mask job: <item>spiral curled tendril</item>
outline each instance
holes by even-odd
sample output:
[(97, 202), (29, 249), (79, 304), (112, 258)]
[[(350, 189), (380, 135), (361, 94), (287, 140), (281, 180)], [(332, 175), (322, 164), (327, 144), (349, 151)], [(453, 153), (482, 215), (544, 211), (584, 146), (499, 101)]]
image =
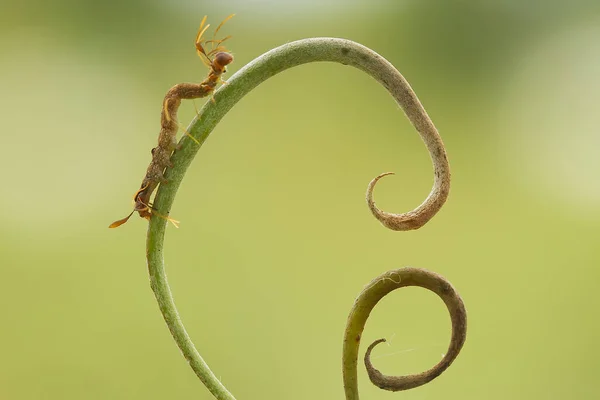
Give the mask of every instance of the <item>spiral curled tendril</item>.
[(443, 277), (433, 272), (418, 268), (405, 267), (400, 269), (389, 271), (376, 278), (362, 290), (350, 312), (344, 338), (343, 364), (344, 382), (346, 393), (348, 399), (357, 399), (357, 384), (356, 379), (358, 347), (366, 321), (371, 311), (382, 298), (392, 291), (401, 287), (416, 286), (425, 288), (433, 292), (443, 300), (447, 307), (450, 314), (452, 325), (452, 335), (448, 349), (441, 361), (429, 370), (419, 374), (404, 376), (385, 376), (372, 365), (370, 358), (373, 348), (380, 343), (385, 342), (385, 339), (380, 339), (372, 343), (367, 349), (364, 360), (369, 377), (372, 383), (382, 389), (393, 391), (406, 390), (420, 386), (434, 379), (447, 369), (458, 355), (466, 339), (466, 312), (462, 299), (450, 283)]
[[(227, 84), (215, 92), (213, 102), (207, 102), (187, 130), (194, 139), (184, 136), (179, 143), (179, 149), (171, 159), (173, 167), (167, 170), (165, 176), (168, 183), (160, 186), (154, 201), (154, 208), (163, 215), (168, 214), (186, 171), (201, 146), (221, 119), (240, 99), (265, 80), (289, 68), (307, 63), (322, 61), (335, 62), (355, 67), (367, 73), (384, 86), (400, 106), (420, 135), (429, 152), (434, 168), (434, 185), (429, 195), (423, 203), (412, 211), (402, 214), (394, 214), (382, 211), (376, 207), (372, 197), (373, 189), (378, 180), (389, 173), (378, 176), (368, 185), (367, 202), (372, 213), (385, 226), (394, 230), (411, 230), (420, 228), (439, 211), (448, 196), (450, 181), (449, 167), (443, 143), (436, 129), (407, 81), (388, 61), (370, 49), (351, 41), (334, 38), (312, 38), (289, 43), (267, 52), (248, 64), (230, 78)], [(369, 284), (356, 301), (349, 316), (344, 342), (343, 355), (344, 388), (348, 400), (358, 400), (357, 373), (357, 360), (361, 334), (368, 315), (379, 299), (396, 288), (410, 285), (421, 286), (433, 291), (445, 301), (452, 317), (453, 335), (448, 353), (438, 365), (422, 374), (405, 377), (386, 377), (371, 365), (369, 356), (374, 344), (367, 350), (366, 364), (371, 380), (380, 387), (390, 390), (401, 390), (421, 385), (436, 377), (451, 364), (464, 342), (466, 325), (466, 315), (462, 302), (450, 284), (437, 274), (416, 268), (404, 268), (384, 274)], [(174, 339), (195, 373), (218, 400), (234, 400), (233, 396), (216, 377), (195, 348), (179, 316), (166, 278), (163, 255), (166, 220), (152, 216), (149, 225), (147, 239), (147, 258), (151, 284), (161, 312)]]

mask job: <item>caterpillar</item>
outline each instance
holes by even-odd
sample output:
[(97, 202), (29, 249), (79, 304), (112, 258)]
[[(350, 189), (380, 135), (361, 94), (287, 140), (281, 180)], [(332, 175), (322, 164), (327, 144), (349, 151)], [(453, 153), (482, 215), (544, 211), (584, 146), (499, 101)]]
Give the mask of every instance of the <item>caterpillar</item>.
[[(181, 83), (174, 86), (168, 91), (164, 98), (161, 113), (161, 128), (158, 139), (158, 145), (151, 150), (152, 158), (140, 187), (135, 193), (133, 199), (134, 209), (127, 217), (111, 223), (108, 228), (116, 228), (127, 222), (134, 212), (138, 212), (140, 217), (150, 220), (152, 213), (171, 222), (178, 228), (178, 221), (166, 216), (157, 213), (153, 208), (150, 198), (158, 185), (168, 183), (164, 177), (164, 171), (172, 166), (170, 159), (173, 152), (177, 150), (177, 141), (176, 137), (179, 127), (177, 119), (177, 112), (182, 100), (187, 99), (203, 98), (213, 94), (218, 84), (224, 82), (221, 77), (226, 72), (227, 66), (233, 62), (233, 55), (221, 44), (232, 36), (227, 36), (217, 41), (216, 36), (221, 27), (235, 15), (231, 14), (221, 22), (214, 32), (212, 39), (204, 41), (204, 35), (211, 24), (206, 24), (207, 15), (202, 20), (195, 41), (196, 52), (203, 62), (209, 69), (209, 75), (200, 83)], [(185, 134), (196, 140), (188, 132), (184, 130)], [(211, 49), (207, 51), (209, 44)]]

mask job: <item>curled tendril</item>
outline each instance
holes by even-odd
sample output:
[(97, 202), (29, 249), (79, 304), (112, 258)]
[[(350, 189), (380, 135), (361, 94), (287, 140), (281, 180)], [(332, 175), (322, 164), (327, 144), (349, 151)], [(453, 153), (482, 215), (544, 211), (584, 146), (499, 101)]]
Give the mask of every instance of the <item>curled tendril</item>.
[(370, 358), (371, 352), (376, 345), (385, 341), (385, 339), (376, 340), (367, 349), (364, 360), (369, 377), (372, 383), (382, 389), (393, 391), (406, 390), (420, 386), (434, 379), (447, 369), (458, 355), (466, 339), (466, 312), (462, 299), (450, 283), (441, 276), (424, 269), (407, 267), (386, 272), (373, 280), (359, 295), (349, 315), (344, 338), (343, 365), (344, 383), (347, 399), (358, 399), (357, 378), (356, 374), (357, 368), (358, 347), (367, 318), (374, 307), (385, 295), (398, 288), (410, 286), (418, 286), (431, 290), (443, 300), (447, 307), (450, 314), (452, 325), (452, 335), (449, 347), (443, 359), (434, 367), (423, 373), (405, 376), (386, 376), (373, 367)]
[[(372, 198), (372, 191), (377, 181), (388, 173), (379, 176), (370, 183), (367, 193), (368, 205), (375, 217), (385, 226), (394, 230), (409, 230), (421, 227), (438, 212), (448, 196), (450, 177), (448, 162), (442, 141), (436, 129), (407, 81), (388, 61), (368, 48), (348, 40), (332, 38), (312, 38), (289, 43), (267, 52), (248, 64), (231, 77), (226, 84), (214, 93), (214, 101), (206, 103), (187, 131), (191, 135), (182, 137), (177, 151), (171, 159), (173, 167), (166, 170), (165, 177), (168, 183), (160, 186), (154, 200), (155, 211), (167, 216), (186, 171), (201, 146), (221, 119), (240, 99), (265, 80), (289, 68), (306, 63), (322, 61), (335, 62), (355, 67), (367, 73), (386, 88), (403, 110), (420, 135), (428, 150), (434, 166), (434, 184), (431, 192), (424, 202), (414, 210), (403, 214), (392, 214), (377, 209)], [(445, 301), (451, 313), (453, 325), (453, 335), (449, 351), (445, 358), (431, 370), (424, 373), (407, 377), (386, 377), (373, 368), (367, 355), (367, 367), (372, 381), (380, 387), (391, 390), (400, 390), (425, 383), (441, 373), (452, 361), (460, 349), (465, 337), (465, 312), (460, 299), (450, 284), (438, 275), (421, 269), (407, 268), (386, 273), (373, 281), (358, 298), (349, 316), (344, 343), (343, 365), (344, 383), (347, 400), (359, 399), (356, 376), (358, 350), (361, 334), (368, 315), (379, 299), (394, 288), (412, 285), (421, 286), (434, 291)], [(192, 369), (214, 396), (220, 400), (235, 400), (233, 396), (215, 376), (194, 346), (178, 314), (165, 273), (163, 254), (166, 221), (153, 215), (149, 224), (147, 239), (147, 258), (151, 286), (162, 314), (173, 337)]]

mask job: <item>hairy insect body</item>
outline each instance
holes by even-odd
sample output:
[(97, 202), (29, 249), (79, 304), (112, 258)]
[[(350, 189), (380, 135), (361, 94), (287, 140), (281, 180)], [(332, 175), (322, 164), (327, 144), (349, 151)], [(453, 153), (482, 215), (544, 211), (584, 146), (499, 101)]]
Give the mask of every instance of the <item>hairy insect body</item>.
[[(218, 84), (223, 82), (221, 78), (222, 74), (226, 72), (226, 66), (233, 61), (233, 56), (225, 51), (225, 47), (219, 45), (230, 37), (219, 40), (212, 39), (204, 41), (202, 37), (209, 25), (204, 26), (207, 17), (203, 18), (196, 40), (196, 50), (201, 59), (210, 69), (209, 74), (205, 80), (198, 84), (192, 83), (181, 83), (174, 86), (165, 95), (161, 112), (161, 129), (159, 134), (157, 147), (152, 149), (152, 159), (148, 167), (140, 188), (134, 195), (134, 208), (131, 214), (125, 218), (114, 222), (109, 227), (114, 228), (124, 224), (136, 210), (141, 217), (149, 220), (153, 213), (170, 221), (177, 227), (176, 221), (155, 212), (150, 201), (152, 194), (159, 184), (167, 183), (164, 174), (165, 170), (172, 167), (171, 156), (177, 148), (177, 134), (179, 126), (177, 119), (177, 112), (183, 99), (203, 98), (213, 94)], [(215, 29), (215, 35), (223, 24), (234, 15), (230, 15)], [(208, 52), (204, 49), (209, 44), (218, 46)]]

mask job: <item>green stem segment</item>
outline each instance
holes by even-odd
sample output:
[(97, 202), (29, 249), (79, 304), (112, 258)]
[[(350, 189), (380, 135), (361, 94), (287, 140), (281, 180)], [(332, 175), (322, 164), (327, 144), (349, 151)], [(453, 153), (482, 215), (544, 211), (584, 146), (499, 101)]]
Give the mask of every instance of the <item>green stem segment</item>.
[[(450, 179), (450, 174), (444, 146), (433, 124), (406, 80), (389, 62), (368, 48), (348, 40), (332, 38), (312, 38), (289, 43), (269, 51), (248, 64), (231, 77), (225, 85), (215, 92), (214, 101), (207, 102), (187, 130), (198, 142), (185, 136), (181, 139), (179, 148), (171, 158), (173, 166), (164, 173), (169, 184), (161, 184), (154, 200), (154, 209), (163, 216), (168, 214), (187, 169), (201, 146), (220, 120), (240, 99), (265, 80), (289, 68), (306, 63), (321, 61), (336, 62), (358, 68), (373, 77), (387, 89), (404, 111), (421, 136), (433, 161), (435, 177), (432, 191), (423, 203), (414, 210), (404, 214), (390, 214), (377, 209), (372, 199), (373, 182), (369, 187), (367, 198), (369, 207), (375, 216), (386, 227), (396, 230), (416, 229), (426, 223), (442, 206), (448, 195)], [(166, 277), (163, 256), (163, 249), (166, 221), (154, 215), (150, 220), (147, 238), (147, 257), (151, 286), (165, 320), (178, 346), (194, 371), (215, 397), (220, 400), (234, 400), (233, 396), (215, 376), (195, 348), (178, 314)], [(344, 344), (344, 375), (347, 398), (358, 399), (356, 383), (348, 382), (349, 377), (346, 362), (352, 345)], [(358, 351), (358, 341), (353, 351)]]

